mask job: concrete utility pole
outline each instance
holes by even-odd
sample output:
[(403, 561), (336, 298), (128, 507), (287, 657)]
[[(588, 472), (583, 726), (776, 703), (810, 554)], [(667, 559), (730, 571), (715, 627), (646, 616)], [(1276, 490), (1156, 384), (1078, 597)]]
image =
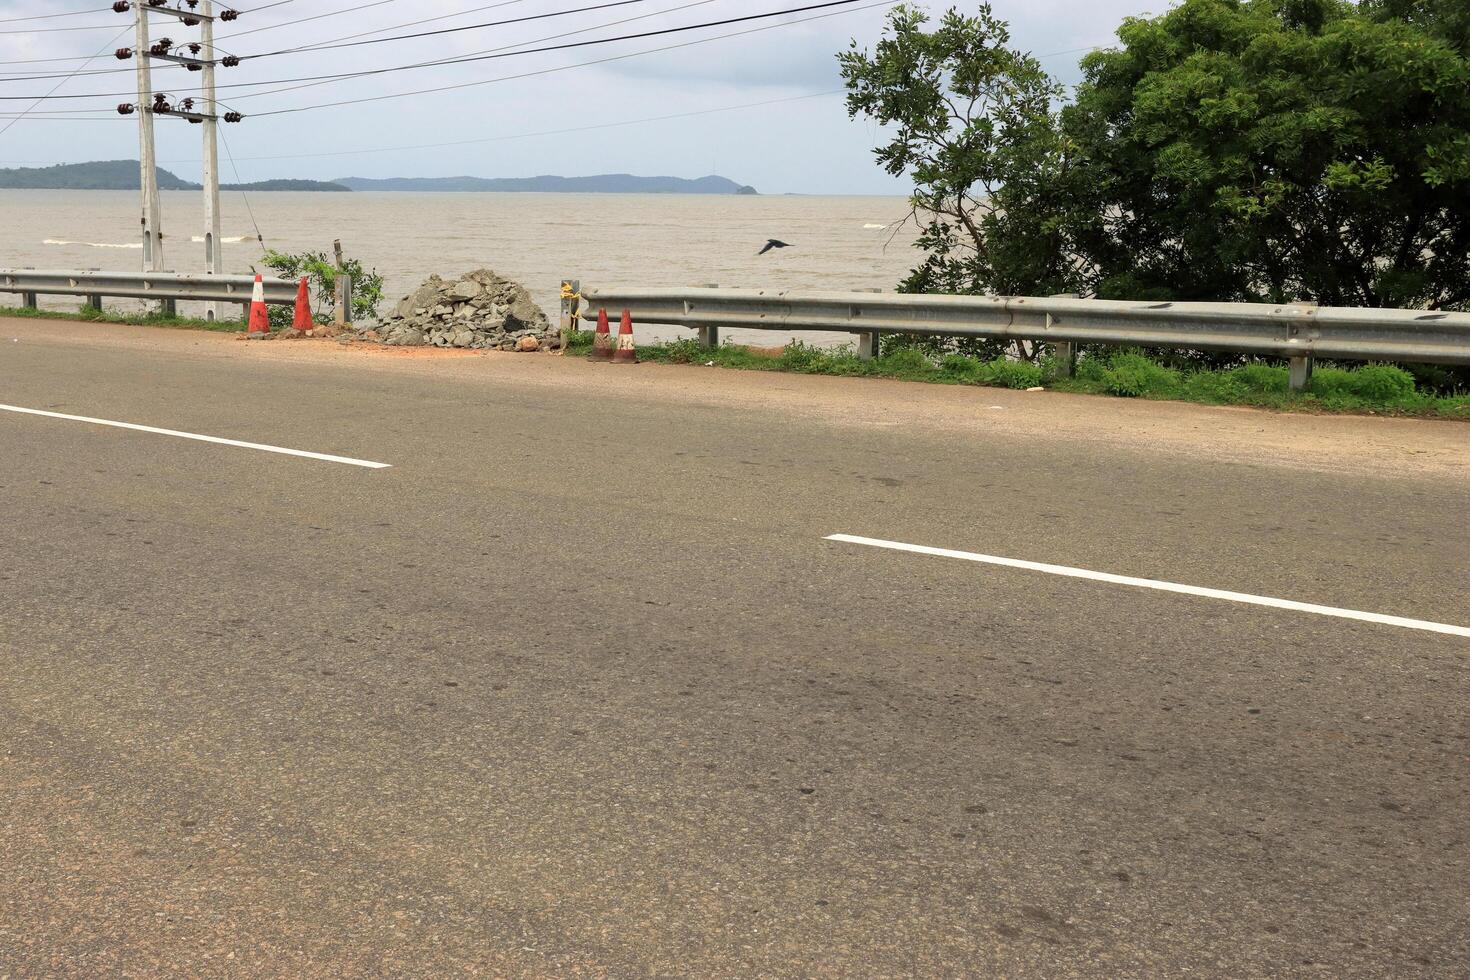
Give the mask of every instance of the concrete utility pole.
[(139, 120), (141, 195), (142, 213), (141, 219), (143, 252), (142, 261), (143, 271), (164, 271), (163, 239), (161, 228), (161, 213), (157, 182), (154, 136), (154, 122), (151, 107), (153, 100), (150, 65), (147, 54), (150, 47), (149, 26), (146, 2), (134, 3), (135, 21), (135, 49), (137, 60), (138, 112)]
[[(208, 275), (220, 275), (223, 271), (217, 143), (218, 107), (215, 101), (215, 63), (213, 7), (212, 0), (202, 0), (200, 6), (202, 15), (201, 34), (202, 83), (205, 118), (202, 123), (203, 135), (203, 169), (205, 270)], [(206, 319), (213, 321), (221, 318), (221, 304), (211, 302), (206, 309)]]

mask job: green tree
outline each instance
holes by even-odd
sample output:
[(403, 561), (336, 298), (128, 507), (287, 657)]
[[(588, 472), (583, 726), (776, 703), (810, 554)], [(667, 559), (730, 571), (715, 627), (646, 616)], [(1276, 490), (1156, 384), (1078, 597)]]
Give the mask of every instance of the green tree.
[(1063, 114), (1063, 132), (1073, 155), (1067, 230), (1069, 247), (1085, 260), (1087, 286), (1104, 298), (1316, 302), (1324, 305), (1468, 308), (1470, 295), (1470, 4), (1456, 0), (1185, 0), (1163, 17), (1127, 20), (1118, 32), (1120, 47), (1083, 58), (1084, 82)]
[[(904, 4), (890, 11), (886, 33), (871, 52), (854, 44), (839, 56), (850, 117), (866, 117), (892, 129), (892, 140), (875, 150), (876, 159), (890, 175), (908, 174), (913, 179), (912, 216), (921, 229), (917, 244), (926, 256), (899, 288), (904, 292), (1031, 294), (1072, 291), (1078, 281), (1078, 265), (1064, 242), (1065, 177), (1068, 165), (1055, 109), (1063, 91), (1034, 57), (1011, 48), (1008, 26), (995, 16), (987, 3), (972, 17), (950, 8), (931, 32), (925, 12)], [(1022, 344), (1018, 353), (1031, 358), (1038, 352), (1034, 345)], [(997, 346), (950, 344), (952, 348)]]

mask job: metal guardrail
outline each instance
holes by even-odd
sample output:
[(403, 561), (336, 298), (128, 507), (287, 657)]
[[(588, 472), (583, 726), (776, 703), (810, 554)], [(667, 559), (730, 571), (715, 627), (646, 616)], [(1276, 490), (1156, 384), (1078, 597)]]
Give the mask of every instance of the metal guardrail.
[[(249, 304), (255, 277), (243, 275), (208, 275), (200, 273), (144, 273), (62, 270), (0, 269), (0, 292), (21, 293), (24, 305), (35, 309), (39, 295), (70, 295), (87, 297), (90, 305), (100, 308), (104, 297), (131, 298), (161, 301), (170, 312), (178, 301), (190, 301)], [(266, 276), (263, 280), (264, 299), (267, 304), (292, 305), (296, 300), (297, 282)]]
[(630, 310), (636, 322), (680, 325), (698, 330), (702, 341), (716, 345), (721, 328), (841, 332), (859, 335), (859, 353), (872, 357), (882, 333), (910, 333), (1044, 342), (1057, 345), (1065, 363), (1070, 363), (1077, 343), (1231, 351), (1291, 359), (1293, 387), (1305, 386), (1313, 358), (1470, 364), (1470, 314), (1396, 309), (1371, 309), (1239, 303), (1148, 303), (1088, 299), (823, 292), (804, 293), (699, 287), (660, 289), (612, 287), (585, 290), (580, 317), (595, 320), (598, 308)]

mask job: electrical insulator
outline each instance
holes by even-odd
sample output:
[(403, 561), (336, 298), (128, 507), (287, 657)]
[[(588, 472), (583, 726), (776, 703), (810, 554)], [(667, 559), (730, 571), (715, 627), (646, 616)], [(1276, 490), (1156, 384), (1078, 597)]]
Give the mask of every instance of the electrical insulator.
[(172, 40), (166, 37), (160, 39), (150, 47), (150, 52), (155, 55), (163, 55), (168, 53), (173, 44)]
[(188, 48), (192, 54), (197, 56), (202, 49), (202, 44), (196, 42), (188, 45)]
[(240, 63), (240, 57), (232, 55), (228, 55), (221, 60), (221, 64), (225, 67), (237, 67)]
[(119, 60), (127, 60), (131, 58), (133, 54), (132, 48), (120, 48), (115, 51), (115, 57)]
[(148, 6), (153, 7), (161, 7), (166, 5), (167, 0), (147, 0)]
[(193, 111), (194, 102), (193, 98), (185, 98), (181, 104), (182, 108), (186, 111)]
[(238, 11), (231, 9), (226, 9), (219, 15), (219, 19), (222, 21), (228, 22), (236, 20), (239, 15)]
[(181, 18), (183, 24), (187, 26), (196, 26), (201, 22), (196, 18), (191, 18), (186, 16), (186, 17)]
[(186, 0), (187, 5), (191, 10), (197, 8), (198, 4), (198, 0)]
[(117, 106), (117, 110), (120, 115), (129, 115), (135, 113), (135, 108), (133, 104), (129, 103), (122, 103)]
[(237, 123), (242, 121), (243, 115), (236, 111), (229, 111), (224, 114), (224, 121), (228, 123)]
[(128, 0), (116, 0), (112, 6), (112, 11), (119, 13), (123, 13), (127, 12), (131, 9), (131, 5)]
[(197, 63), (189, 63), (185, 65), (187, 71), (192, 72), (202, 71), (203, 66)]

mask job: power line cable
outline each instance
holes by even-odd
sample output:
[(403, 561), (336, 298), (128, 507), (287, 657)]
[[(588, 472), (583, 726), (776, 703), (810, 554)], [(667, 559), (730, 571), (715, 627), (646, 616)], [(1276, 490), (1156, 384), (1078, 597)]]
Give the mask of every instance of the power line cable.
[(109, 30), (116, 26), (115, 22), (107, 25), (93, 25), (69, 27), (52, 27), (10, 30), (0, 30), (0, 35), (10, 35), (21, 34), (32, 35), (50, 33)]
[[(106, 53), (112, 45), (133, 29), (131, 24), (122, 30), (97, 53), (80, 65), (78, 71), (92, 60)], [(28, 108), (10, 120), (0, 131), (1, 136), (47, 99), (43, 99), (37, 100)], [(69, 81), (69, 77), (59, 81), (47, 95), (48, 99), (51, 96)]]
[[(600, 4), (509, 19), (415, 34), (365, 40), (350, 41), (341, 44), (325, 41), (311, 45), (241, 56), (240, 61), (252, 60), (286, 54), (307, 53), (331, 49), (417, 38), (459, 31), (489, 28), (542, 20), (647, 2), (649, 0), (612, 0)], [(59, 74), (35, 73), (37, 74), (0, 78), (0, 82), (42, 80), (63, 76)], [(81, 73), (85, 75), (115, 74), (134, 70), (131, 68), (103, 69)], [(240, 84), (234, 87), (254, 85), (278, 84), (282, 81), (296, 81), (291, 79)], [(524, 0), (504, 0), (495, 6), (503, 6), (509, 3), (518, 3)], [(617, 21), (613, 24), (625, 23), (630, 21)], [(686, 7), (670, 8), (678, 11)], [(574, 33), (585, 33), (585, 29)], [(422, 64), (433, 64), (436, 62), (426, 62)], [(696, 6), (701, 4), (692, 4), (686, 6)], [(560, 37), (571, 35), (556, 35)]]
[(243, 186), (245, 182), (241, 178), (235, 161), (222, 128), (219, 132), (220, 138), (233, 172), (236, 178), (236, 183), (241, 186), (239, 191), (255, 231), (257, 240), (262, 250), (262, 255), (266, 254), (267, 250), (260, 227), (255, 217), (246, 192)]
[(369, 36), (403, 28), (419, 26), (428, 23), (465, 16), (471, 14), (526, 2), (526, 0), (499, 0), (499, 2), (484, 5), (453, 13), (440, 15), (397, 24), (355, 34), (332, 38), (313, 44), (304, 46), (302, 50), (311, 50), (318, 44), (326, 44)]
[[(235, 83), (217, 86), (218, 89), (249, 88), (272, 84), (319, 83), (372, 76), (422, 68), (471, 63), (502, 58), (572, 49), (629, 40), (636, 40), (740, 23), (854, 4), (860, 0), (826, 0), (820, 3), (650, 31), (527, 49), (508, 51), (503, 49), (425, 62), (352, 72), (254, 82)], [(46, 95), (42, 99), (66, 99), (127, 97), (130, 91), (58, 96)], [(390, 98), (448, 90), (486, 83), (481, 81), (403, 93), (380, 98)], [(883, 0), (862, 9), (893, 5), (899, 0)], [(0, 95), (0, 100), (23, 100), (34, 97)], [(254, 97), (274, 93), (264, 92), (238, 96), (239, 98)], [(734, 37), (745, 31), (721, 36)], [(794, 24), (817, 18), (787, 22)]]
[(259, 7), (254, 7), (247, 10), (239, 10), (238, 12), (244, 14), (252, 14), (297, 1), (295, 0), (276, 0), (276, 2), (269, 3)]
[[(461, 58), (510, 51), (530, 45), (558, 40), (667, 14), (707, 5), (719, 0), (693, 0), (689, 2), (647, 13), (587, 27), (473, 52), (461, 56), (416, 63), (410, 67), (428, 67), (448, 63), (456, 63)], [(348, 79), (343, 78), (327, 81), (311, 80), (301, 84), (266, 91), (236, 95), (237, 100), (300, 90)]]
[[(313, 83), (318, 84), (423, 68), (472, 63), (503, 58), (565, 50), (630, 40), (636, 40), (740, 23), (852, 4), (860, 0), (826, 0), (821, 3), (668, 28), (534, 48), (524, 48), (520, 45), (511, 45), (480, 52), (423, 62), (345, 73), (282, 79), (273, 82), (237, 83), (219, 88), (253, 87), (265, 84)], [(304, 84), (293, 88), (243, 94), (236, 98), (251, 98), (312, 86)], [(713, 0), (697, 0), (697, 2), (659, 12), (664, 13), (685, 9)], [(590, 28), (555, 36), (565, 37), (597, 28)], [(438, 90), (431, 89), (406, 94), (421, 94)], [(644, 18), (630, 18), (617, 24)], [(447, 86), (453, 88), (468, 86)]]
[[(761, 32), (865, 10), (893, 6), (904, 0), (878, 0), (878, 2), (777, 24), (772, 24), (663, 46), (569, 65), (557, 66), (518, 74), (412, 91), (261, 112), (250, 114), (253, 119), (312, 110), (383, 101), (412, 96), (467, 88), (545, 75), (578, 68), (595, 66)], [(838, 3), (827, 3), (797, 10), (834, 6)], [(842, 5), (854, 0), (838, 0)], [(774, 14), (792, 13), (789, 9)]]
[(355, 14), (368, 9), (398, 1), (396, 0), (376, 0), (372, 2), (292, 20), (236, 32), (220, 37), (221, 42), (251, 34), (309, 22), (348, 13)]
[(107, 13), (109, 8), (87, 8), (89, 9), (57, 13), (4, 18), (0, 18), (0, 23), (11, 23), (24, 21), (43, 20), (74, 16), (95, 13)]
[(633, 4), (648, 2), (648, 0), (611, 0), (600, 4), (566, 10), (546, 12), (509, 19), (388, 37), (338, 43), (320, 42), (310, 45), (242, 56), (242, 61), (308, 51), (319, 51), (427, 37), (492, 27), (504, 26), (626, 6)]

